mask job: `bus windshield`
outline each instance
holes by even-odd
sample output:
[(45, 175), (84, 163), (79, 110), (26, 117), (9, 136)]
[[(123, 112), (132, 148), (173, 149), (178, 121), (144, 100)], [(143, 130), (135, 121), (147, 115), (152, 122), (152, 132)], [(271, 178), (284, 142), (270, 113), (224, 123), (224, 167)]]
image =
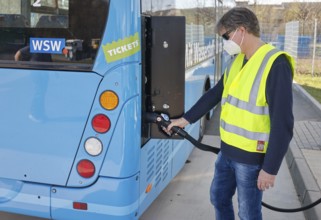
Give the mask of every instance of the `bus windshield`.
[[(67, 69), (91, 70), (93, 64), (100, 44), (105, 27), (108, 14), (108, 9), (109, 1), (105, 0), (84, 0), (80, 1), (72, 0), (30, 0), (26, 1), (16, 0), (2, 0), (0, 3), (0, 61), (4, 66), (17, 68), (17, 62), (19, 62), (21, 68), (50, 69)], [(42, 65), (37, 65), (40, 61)]]

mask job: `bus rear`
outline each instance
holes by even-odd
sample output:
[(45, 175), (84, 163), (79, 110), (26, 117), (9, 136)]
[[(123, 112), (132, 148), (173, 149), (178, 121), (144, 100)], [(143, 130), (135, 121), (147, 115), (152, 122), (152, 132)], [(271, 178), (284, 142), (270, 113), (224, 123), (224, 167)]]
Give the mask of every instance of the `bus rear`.
[[(147, 0), (0, 0), (0, 167), (0, 211), (33, 216), (48, 219), (70, 220), (92, 219), (138, 219), (183, 166), (193, 148), (186, 140), (170, 140), (155, 127), (144, 122), (143, 115), (147, 111), (168, 113), (170, 117), (178, 117), (184, 113), (184, 108), (189, 108), (216, 80), (209, 76), (214, 73), (214, 35), (207, 39), (202, 35), (202, 45), (195, 41), (187, 43), (185, 48), (186, 16), (162, 15), (164, 3)], [(199, 137), (203, 125), (196, 123), (186, 128), (195, 138)]]
[(3, 168), (0, 172), (0, 210), (45, 218), (62, 219), (133, 219), (138, 212), (140, 132), (140, 76), (141, 72), (140, 13), (140, 1), (125, 1), (89, 0), (77, 1), (69, 0), (24, 0), (1, 0), (0, 19), (0, 103), (0, 129), (1, 133), (0, 150), (0, 163)]

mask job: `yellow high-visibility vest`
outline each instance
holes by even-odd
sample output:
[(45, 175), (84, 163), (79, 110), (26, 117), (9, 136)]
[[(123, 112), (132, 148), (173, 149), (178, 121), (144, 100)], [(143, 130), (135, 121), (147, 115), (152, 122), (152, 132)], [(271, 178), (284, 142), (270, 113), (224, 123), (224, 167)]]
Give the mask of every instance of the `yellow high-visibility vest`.
[(245, 55), (241, 54), (237, 55), (232, 63), (226, 70), (224, 74), (224, 89), (221, 104), (222, 106), (220, 120), (220, 133), (222, 141), (230, 145), (249, 152), (265, 153), (268, 145), (270, 130), (270, 121), (268, 104), (265, 97), (266, 82), (272, 65), (276, 58), (282, 54), (285, 54), (291, 66), (293, 75), (294, 69), (294, 59), (288, 54), (275, 48), (269, 44), (265, 44), (259, 48), (251, 58), (247, 62), (243, 67)]

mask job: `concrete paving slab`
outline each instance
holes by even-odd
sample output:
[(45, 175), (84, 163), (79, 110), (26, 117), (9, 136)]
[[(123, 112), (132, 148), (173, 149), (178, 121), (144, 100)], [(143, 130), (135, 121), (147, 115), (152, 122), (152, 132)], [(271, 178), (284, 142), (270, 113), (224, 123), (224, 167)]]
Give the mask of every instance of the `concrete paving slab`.
[(316, 180), (319, 187), (320, 189), (321, 187), (321, 151), (311, 150), (302, 149), (302, 152), (312, 173)]
[[(314, 202), (321, 198), (321, 193), (318, 191), (306, 191), (306, 193), (304, 199), (302, 203), (302, 206), (306, 206), (309, 205)], [(321, 205), (319, 205), (314, 208), (309, 209), (305, 211), (304, 212), (306, 219), (307, 220), (320, 220), (321, 214), (321, 209), (318, 207)]]
[[(268, 204), (280, 208), (291, 209), (301, 207), (291, 176), (287, 165), (285, 161), (283, 161), (275, 182), (275, 187), (264, 192), (263, 201)], [(284, 220), (288, 219), (295, 220), (304, 220), (305, 218), (303, 212), (289, 213), (283, 213), (272, 211), (263, 207), (263, 219), (270, 220)]]

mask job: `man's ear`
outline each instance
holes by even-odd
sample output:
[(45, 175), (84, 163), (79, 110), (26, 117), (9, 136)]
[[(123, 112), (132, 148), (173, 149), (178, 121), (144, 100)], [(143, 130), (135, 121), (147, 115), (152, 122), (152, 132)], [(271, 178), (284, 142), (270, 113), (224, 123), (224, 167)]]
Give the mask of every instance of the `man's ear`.
[(244, 33), (246, 30), (247, 29), (243, 26), (240, 26), (238, 27), (239, 31), (240, 31)]

